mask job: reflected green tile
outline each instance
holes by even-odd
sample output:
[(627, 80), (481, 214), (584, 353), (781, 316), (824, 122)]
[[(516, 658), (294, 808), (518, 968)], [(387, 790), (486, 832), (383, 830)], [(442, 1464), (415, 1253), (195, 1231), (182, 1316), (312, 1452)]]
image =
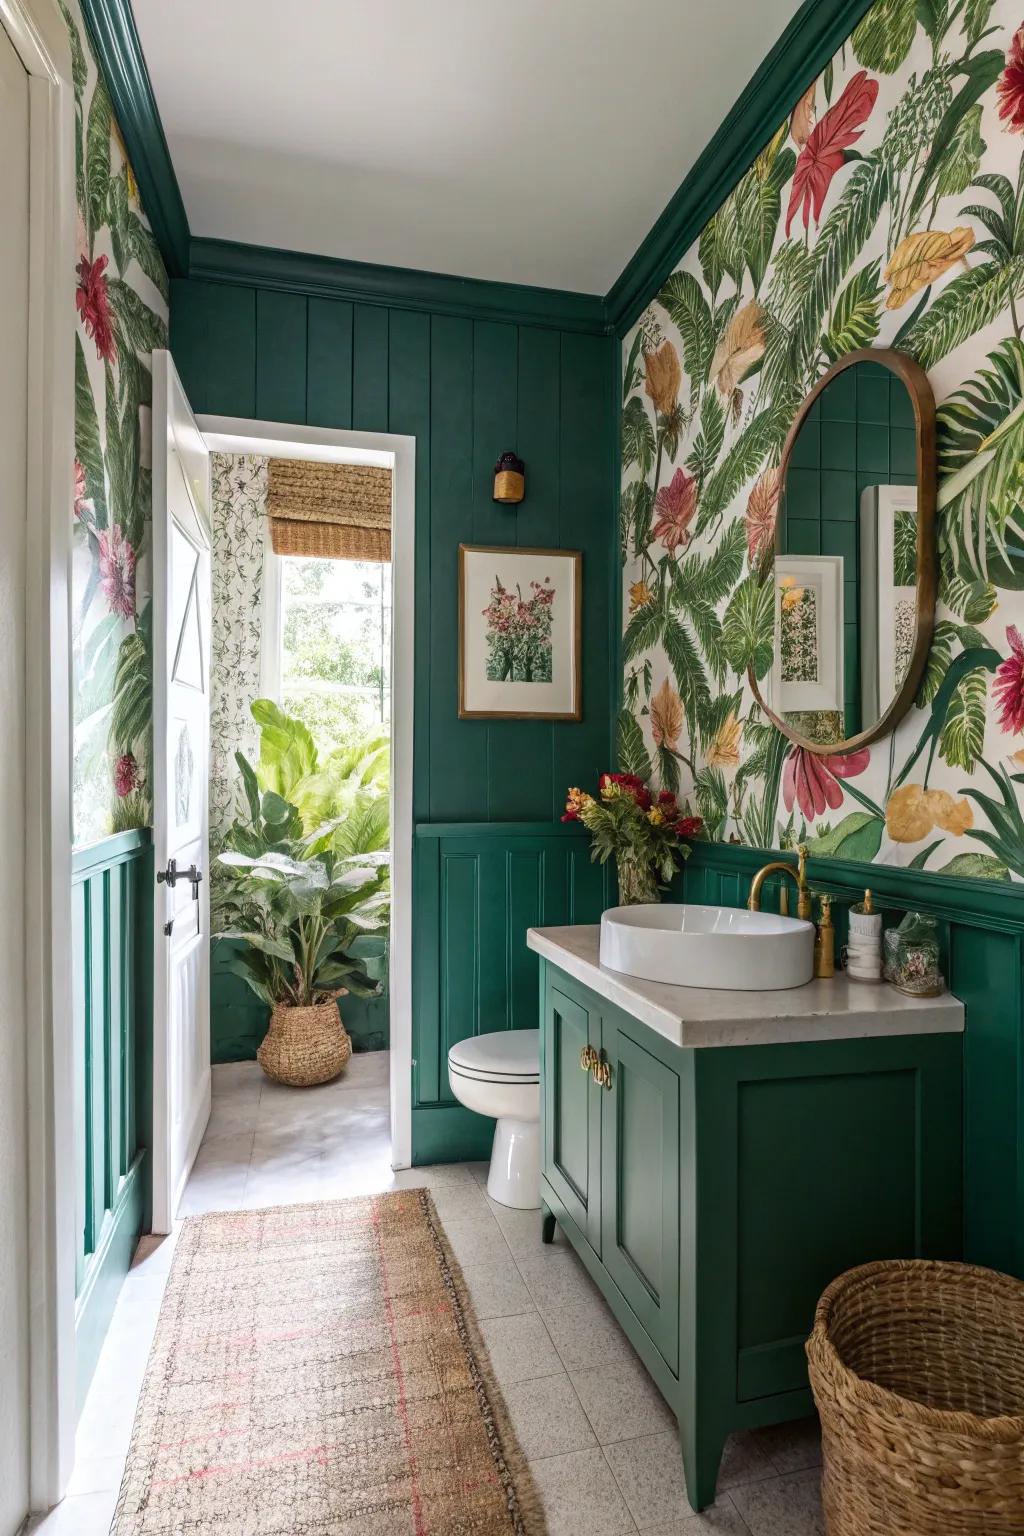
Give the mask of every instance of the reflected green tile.
[(864, 472), (870, 472), (887, 476), (889, 471), (889, 442), (890, 432), (887, 424), (877, 424), (858, 420), (857, 429), (857, 470)]
[(856, 419), (857, 401), (857, 389), (853, 371), (849, 369), (836, 376), (819, 397), (820, 411), (822, 420), (837, 420), (852, 421)]
[(821, 526), (817, 520), (791, 519), (787, 523), (786, 536), (787, 552), (794, 555), (821, 554), (820, 542)]
[(818, 420), (807, 419), (802, 425), (792, 449), (789, 464), (790, 468), (817, 468), (820, 462), (820, 428)]
[(913, 402), (909, 392), (903, 382), (893, 377), (890, 393), (890, 421), (893, 426), (914, 431), (916, 427)]
[(786, 488), (786, 514), (789, 519), (797, 518), (816, 519), (820, 516), (821, 502), (821, 477), (817, 469), (805, 469), (793, 466), (787, 473)]
[(820, 553), (841, 556), (844, 561), (844, 580), (846, 575), (846, 563), (856, 571), (857, 547), (856, 529), (854, 525), (836, 522), (823, 522), (821, 526), (821, 544)]
[(820, 432), (821, 443), (820, 450), (822, 468), (826, 470), (845, 470), (854, 471), (856, 467), (856, 436), (852, 422), (822, 421)]
[(851, 522), (856, 520), (858, 501), (857, 480), (854, 473), (840, 470), (828, 470), (821, 473), (821, 495), (820, 504), (823, 521), (834, 521)]
[(880, 376), (875, 375), (874, 370), (858, 369), (857, 390), (857, 423), (873, 423), (888, 424), (890, 420), (890, 376), (883, 369)]
[(916, 431), (893, 427), (890, 431), (890, 471), (892, 475), (910, 476), (913, 484), (916, 462)]

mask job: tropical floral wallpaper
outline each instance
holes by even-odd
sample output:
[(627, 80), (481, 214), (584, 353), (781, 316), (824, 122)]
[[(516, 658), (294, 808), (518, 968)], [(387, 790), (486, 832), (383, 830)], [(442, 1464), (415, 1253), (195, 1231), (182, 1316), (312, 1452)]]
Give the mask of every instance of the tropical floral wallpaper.
[(237, 778), (234, 755), (239, 749), (251, 759), (257, 757), (259, 732), (248, 706), (260, 696), (261, 616), (267, 488), (269, 458), (258, 456), (213, 454), (211, 464), (212, 494), (212, 580), (210, 834), (212, 843), (219, 844), (236, 814), (235, 797)]
[[(624, 707), (620, 721), (621, 765), (688, 795), (713, 837), (773, 848), (807, 839), (815, 853), (1000, 880), (1024, 878), (1024, 8), (1014, 0), (878, 0), (775, 134), (624, 341), (622, 543), (624, 570)], [(799, 403), (815, 380), (844, 352), (870, 344), (905, 349), (928, 371), (939, 406), (940, 604), (927, 671), (914, 707), (890, 738), (853, 753), (818, 757), (790, 746), (759, 711), (746, 685), (748, 664), (762, 678), (772, 662), (772, 586), (759, 584), (754, 569), (774, 538), (782, 444)]]
[(151, 519), (151, 349), (167, 345), (168, 285), (163, 263), (139, 203), (138, 191), (76, 0), (62, 6), (71, 41), (76, 107), (76, 184), (78, 209), (75, 404), (76, 408), (73, 572), (74, 836), (77, 846), (124, 829), (147, 825), (151, 817), (150, 764), (152, 662), (149, 555)]

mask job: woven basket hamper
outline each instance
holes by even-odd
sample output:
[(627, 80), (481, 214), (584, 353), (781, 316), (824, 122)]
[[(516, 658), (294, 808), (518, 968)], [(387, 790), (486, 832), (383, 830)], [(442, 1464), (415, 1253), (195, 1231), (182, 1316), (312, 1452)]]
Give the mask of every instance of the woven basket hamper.
[(339, 1075), (346, 1065), (352, 1053), (351, 1040), (342, 1023), (337, 1003), (333, 998), (330, 1002), (304, 1007), (278, 1005), (273, 1010), (267, 1035), (257, 1050), (257, 1059), (267, 1076), (289, 1086), (305, 1087), (327, 1082)]
[(838, 1277), (822, 1295), (807, 1348), (810, 1380), (823, 1428), (823, 1499), (828, 1536), (1020, 1536), (1024, 1531), (1024, 1283), (980, 1267), (929, 1261), (891, 1261), (866, 1265)]

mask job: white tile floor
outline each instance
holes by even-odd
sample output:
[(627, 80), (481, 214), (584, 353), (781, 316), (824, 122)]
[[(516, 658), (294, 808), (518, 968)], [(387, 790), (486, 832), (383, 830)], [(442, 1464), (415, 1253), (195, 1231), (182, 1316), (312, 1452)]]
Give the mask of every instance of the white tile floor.
[[(715, 1506), (695, 1517), (685, 1499), (675, 1422), (583, 1268), (559, 1233), (549, 1248), (540, 1243), (539, 1215), (494, 1205), (485, 1194), (486, 1165), (445, 1165), (393, 1173), (389, 1164), (387, 1054), (356, 1055), (340, 1081), (315, 1090), (289, 1090), (267, 1081), (255, 1063), (215, 1067), (212, 1116), (180, 1214), (346, 1196), (403, 1186), (429, 1185), (470, 1291), (495, 1371), (546, 1509), (551, 1536), (696, 1536), (700, 1531), (732, 1536), (824, 1536), (818, 1489), (819, 1446), (816, 1425), (807, 1423), (733, 1436), (723, 1460)], [(59, 1508), (29, 1528), (38, 1536), (106, 1536), (115, 1504), (139, 1390), (177, 1234), (164, 1240), (144, 1239), (122, 1291), (79, 1426), (77, 1463), (69, 1495)]]

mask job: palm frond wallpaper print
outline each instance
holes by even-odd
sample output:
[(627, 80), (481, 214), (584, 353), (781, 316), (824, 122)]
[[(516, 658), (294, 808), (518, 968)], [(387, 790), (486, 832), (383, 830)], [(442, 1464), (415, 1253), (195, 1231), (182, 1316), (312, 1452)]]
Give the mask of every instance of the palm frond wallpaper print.
[[(713, 836), (772, 848), (807, 840), (815, 853), (1000, 880), (1024, 879), (1024, 13), (1019, 0), (878, 0), (764, 149), (624, 341), (621, 537), (624, 568), (624, 706), (620, 720), (620, 765), (688, 795)], [(903, 348), (928, 371), (939, 408), (940, 602), (927, 673), (914, 707), (889, 739), (847, 755), (816, 756), (792, 747), (758, 710), (745, 683), (748, 665), (762, 678), (772, 665), (773, 593), (753, 573), (774, 535), (782, 444), (802, 397), (834, 361), (852, 349), (873, 345)]]
[(62, 6), (71, 44), (76, 110), (77, 263), (76, 267), (75, 468), (72, 592), (73, 615), (74, 839), (78, 846), (114, 832), (147, 825), (151, 819), (150, 764), (152, 658), (149, 555), (151, 524), (151, 349), (167, 345), (168, 284), (161, 258), (139, 203), (137, 187), (76, 3)]

